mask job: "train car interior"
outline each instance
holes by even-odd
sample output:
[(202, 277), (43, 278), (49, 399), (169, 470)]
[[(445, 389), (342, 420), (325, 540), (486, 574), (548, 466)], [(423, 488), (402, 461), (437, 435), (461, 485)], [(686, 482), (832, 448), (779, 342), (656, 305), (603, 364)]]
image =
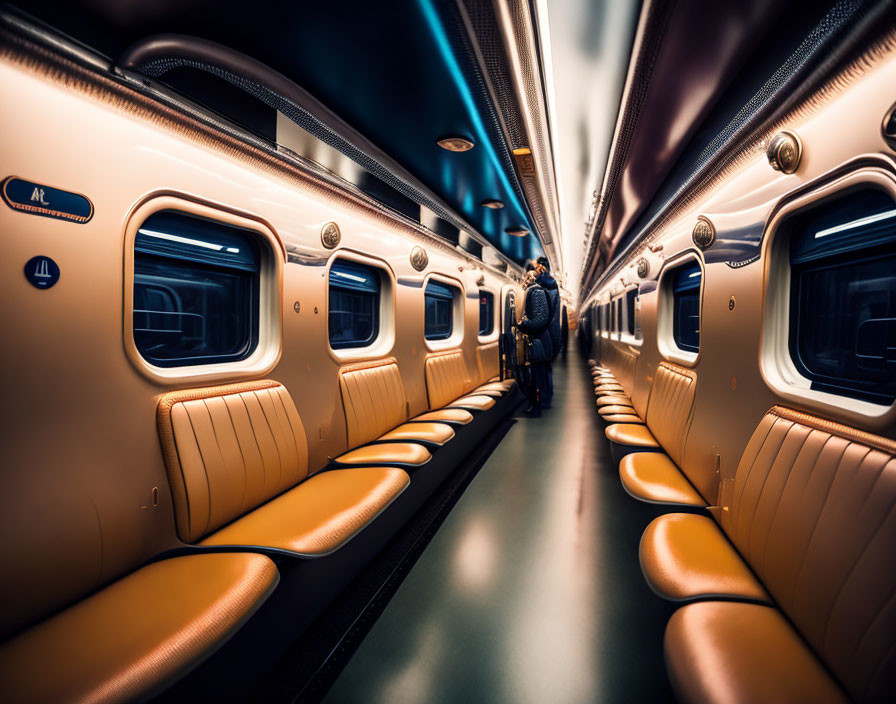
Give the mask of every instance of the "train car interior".
[(0, 400), (0, 701), (15, 704), (174, 702), (382, 704), (669, 702), (688, 704), (896, 702), (896, 3), (891, 0), (329, 0), (0, 0), (0, 328), (4, 394)]

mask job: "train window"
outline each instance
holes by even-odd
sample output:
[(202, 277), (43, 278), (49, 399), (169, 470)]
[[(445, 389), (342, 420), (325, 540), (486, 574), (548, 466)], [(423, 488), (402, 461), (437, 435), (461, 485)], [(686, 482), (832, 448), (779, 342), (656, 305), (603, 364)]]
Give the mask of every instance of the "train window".
[(491, 334), (494, 329), (494, 294), (488, 291), (481, 290), (479, 293), (479, 336), (485, 337)]
[(436, 281), (429, 281), (425, 290), (425, 339), (430, 340), (444, 340), (451, 337), (453, 330), (454, 304), (455, 296), (460, 294), (455, 287)]
[(258, 345), (261, 253), (257, 237), (251, 231), (174, 211), (160, 211), (147, 218), (138, 230), (134, 243), (133, 342), (141, 356), (156, 367), (176, 367), (238, 361), (248, 358)]
[(623, 310), (622, 303), (622, 299), (620, 296), (615, 302), (616, 322), (615, 327), (615, 331), (617, 334), (621, 334), (623, 326), (622, 317)]
[(672, 285), (673, 303), (673, 336), (675, 343), (681, 350), (694, 353), (699, 352), (700, 336), (700, 291), (702, 276), (701, 266), (696, 261), (692, 261), (675, 269), (673, 273)]
[(375, 340), (379, 331), (379, 319), (381, 284), (380, 274), (375, 268), (345, 260), (336, 260), (331, 266), (329, 276), (329, 304), (328, 318), (330, 346), (334, 349), (340, 349), (370, 346)]
[(635, 326), (635, 316), (636, 306), (635, 304), (638, 293), (637, 289), (631, 289), (625, 293), (626, 313), (626, 322), (628, 334), (634, 336), (636, 331)]
[(790, 241), (791, 288), (790, 299), (789, 351), (797, 370), (810, 381), (813, 389), (881, 404), (891, 404), (896, 398), (896, 206), (890, 196), (879, 190), (866, 188), (795, 219)]

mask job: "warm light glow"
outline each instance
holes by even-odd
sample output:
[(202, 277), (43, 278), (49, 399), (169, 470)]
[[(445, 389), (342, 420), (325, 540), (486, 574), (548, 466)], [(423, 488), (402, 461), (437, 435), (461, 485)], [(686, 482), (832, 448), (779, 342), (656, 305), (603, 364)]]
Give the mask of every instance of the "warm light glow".
[(516, 156), (528, 155), (531, 154), (531, 149), (527, 147), (521, 147), (513, 149), (513, 154)]

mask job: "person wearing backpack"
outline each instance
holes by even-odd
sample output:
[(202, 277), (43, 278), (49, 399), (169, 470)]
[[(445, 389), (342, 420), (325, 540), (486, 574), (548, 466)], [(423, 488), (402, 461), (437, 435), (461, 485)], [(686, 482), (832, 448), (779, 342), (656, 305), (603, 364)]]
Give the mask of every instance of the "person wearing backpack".
[(552, 364), (563, 348), (561, 321), (561, 309), (562, 305), (557, 282), (550, 274), (550, 263), (546, 257), (542, 256), (536, 260), (535, 270), (536, 274), (536, 283), (545, 291), (549, 309), (549, 316), (548, 331), (552, 346), (552, 355), (547, 367), (547, 384), (542, 407), (548, 410), (551, 406), (553, 393)]
[(536, 281), (537, 272), (534, 264), (530, 262), (527, 266), (527, 273), (523, 283), (525, 287), (524, 315), (518, 324), (518, 329), (529, 337), (529, 359), (535, 388), (530, 407), (526, 411), (527, 415), (539, 417), (548, 393), (548, 377), (551, 361), (554, 355), (553, 345), (549, 329), (551, 317), (547, 293)]

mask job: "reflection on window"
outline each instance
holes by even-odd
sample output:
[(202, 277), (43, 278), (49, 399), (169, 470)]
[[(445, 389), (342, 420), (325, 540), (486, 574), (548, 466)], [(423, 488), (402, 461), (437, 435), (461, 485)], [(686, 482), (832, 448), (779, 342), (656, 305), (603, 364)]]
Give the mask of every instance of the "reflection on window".
[(638, 293), (637, 289), (630, 289), (625, 295), (627, 322), (627, 331), (629, 335), (635, 335), (636, 331), (636, 326), (635, 322), (636, 318), (636, 301)]
[(337, 260), (331, 265), (329, 277), (329, 311), (328, 320), (330, 345), (334, 349), (370, 346), (375, 340), (379, 330), (380, 286), (380, 275), (376, 269), (345, 260)]
[(484, 337), (490, 335), (494, 329), (494, 294), (487, 291), (480, 291), (479, 298), (479, 335)]
[(674, 271), (672, 284), (673, 300), (673, 335), (676, 345), (682, 350), (695, 353), (699, 351), (700, 337), (700, 290), (702, 275), (702, 270), (697, 262), (692, 262), (678, 268)]
[(458, 294), (457, 288), (435, 281), (430, 281), (427, 285), (425, 291), (425, 338), (429, 340), (443, 340), (449, 338), (453, 331), (454, 296)]
[(260, 252), (257, 237), (249, 231), (172, 211), (163, 211), (150, 216), (139, 229), (134, 244), (133, 324), (135, 345), (142, 356), (156, 367), (172, 367), (238, 361), (251, 355), (258, 343)]
[(799, 371), (811, 380), (811, 388), (879, 403), (890, 404), (896, 399), (896, 204), (882, 191), (866, 190), (842, 199), (799, 220), (791, 237), (791, 304), (790, 353)]

